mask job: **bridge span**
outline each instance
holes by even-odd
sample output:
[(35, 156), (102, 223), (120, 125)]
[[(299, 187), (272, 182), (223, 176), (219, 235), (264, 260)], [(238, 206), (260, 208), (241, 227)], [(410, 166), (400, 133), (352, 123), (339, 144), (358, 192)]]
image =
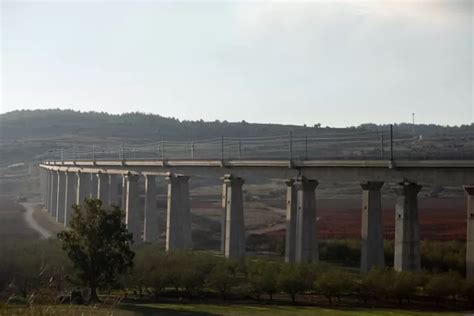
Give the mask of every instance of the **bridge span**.
[[(359, 181), (362, 197), (361, 210), (362, 214), (361, 271), (367, 271), (376, 266), (384, 266), (381, 189), (385, 182), (398, 184), (395, 218), (395, 241), (394, 268), (398, 271), (419, 270), (421, 266), (419, 225), (418, 220), (418, 193), (423, 185), (440, 185), (463, 186), (467, 196), (467, 233), (466, 274), (474, 277), (474, 160), (283, 160), (240, 160), (208, 159), (204, 160), (186, 159), (121, 159), (91, 160), (50, 160), (40, 163), (42, 192), (46, 208), (55, 219), (67, 226), (72, 214), (72, 204), (82, 202), (85, 197), (99, 197), (106, 205), (117, 204), (125, 210), (125, 223), (136, 241), (154, 242), (158, 237), (158, 229), (155, 219), (157, 215), (156, 199), (157, 191), (155, 181), (157, 177), (167, 178), (168, 186), (166, 233), (166, 250), (192, 249), (189, 192), (188, 180), (190, 176), (207, 175), (218, 177), (222, 180), (222, 251), (228, 258), (239, 258), (245, 256), (245, 232), (243, 198), (244, 177), (256, 174), (280, 179), (287, 189), (286, 240), (286, 253), (285, 258), (287, 262), (309, 262), (318, 260), (317, 224), (316, 219), (317, 207), (316, 190), (319, 182), (330, 182)], [(138, 209), (139, 187), (137, 183), (140, 176), (145, 179), (145, 201), (144, 210)], [(120, 199), (118, 190), (112, 189), (120, 186), (123, 192)]]

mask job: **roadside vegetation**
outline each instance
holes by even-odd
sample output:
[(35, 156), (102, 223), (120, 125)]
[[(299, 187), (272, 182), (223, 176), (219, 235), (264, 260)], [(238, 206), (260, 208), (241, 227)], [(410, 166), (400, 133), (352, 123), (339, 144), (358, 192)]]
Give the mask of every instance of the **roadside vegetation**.
[[(426, 243), (422, 246), (425, 271), (417, 272), (395, 272), (392, 268), (374, 269), (365, 274), (359, 273), (354, 260), (332, 263), (323, 261), (318, 263), (286, 264), (279, 258), (250, 257), (236, 261), (226, 259), (221, 254), (210, 252), (166, 252), (160, 247), (150, 244), (132, 245), (131, 237), (122, 221), (123, 214), (120, 209), (104, 210), (99, 200), (87, 200), (82, 208), (77, 207), (70, 229), (59, 234), (59, 240), (49, 240), (33, 242), (0, 242), (0, 312), (20, 308), (35, 308), (41, 311), (42, 306), (49, 306), (51, 310), (60, 309), (70, 303), (80, 304), (101, 302), (105, 306), (124, 309), (129, 311), (155, 309), (179, 303), (205, 305), (222, 304), (226, 306), (290, 306), (316, 306), (334, 309), (357, 309), (366, 308), (389, 309), (395, 308), (425, 310), (465, 310), (474, 307), (474, 279), (465, 279), (462, 272), (448, 269), (464, 251), (457, 249), (463, 245), (452, 242), (442, 246)], [(358, 248), (353, 241), (332, 243), (337, 254), (335, 258), (343, 258), (347, 254), (345, 249), (351, 245)], [(320, 249), (329, 258), (330, 247)], [(267, 307), (266, 313), (274, 313)]]

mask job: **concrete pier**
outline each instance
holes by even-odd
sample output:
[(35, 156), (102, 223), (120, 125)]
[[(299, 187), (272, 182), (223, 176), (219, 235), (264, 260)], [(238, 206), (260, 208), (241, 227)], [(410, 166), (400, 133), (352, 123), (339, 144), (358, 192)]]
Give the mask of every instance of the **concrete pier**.
[(71, 220), (72, 216), (74, 210), (72, 206), (76, 203), (77, 199), (76, 198), (76, 190), (77, 178), (76, 180), (77, 175), (76, 173), (66, 172), (65, 179), (65, 202), (64, 207), (65, 205), (65, 213), (64, 220), (63, 222), (65, 226), (69, 226), (69, 221)]
[(121, 201), (119, 191), (120, 178), (116, 175), (110, 174), (109, 177), (109, 205), (112, 205), (121, 206)]
[(362, 190), (362, 220), (361, 243), (361, 272), (369, 272), (374, 266), (384, 267), (383, 229), (381, 195), (381, 189), (383, 185), (383, 182), (366, 182), (361, 184)]
[(91, 186), (90, 179), (90, 174), (87, 173), (77, 172), (77, 176), (76, 195), (76, 204), (81, 205), (82, 205), (85, 199), (90, 197), (90, 190)]
[(297, 205), (296, 227), (295, 240), (295, 262), (315, 262), (319, 261), (316, 222), (316, 203), (315, 190), (319, 182), (315, 180), (310, 180), (304, 177), (297, 177), (294, 183), (295, 191), (296, 189)]
[(46, 170), (46, 186), (45, 203), (46, 210), (50, 213), (50, 209), (51, 193), (51, 175), (52, 171)]
[(466, 248), (466, 277), (470, 278), (474, 277), (474, 186), (465, 186), (464, 188), (467, 194), (467, 227)]
[(285, 182), (287, 186), (286, 203), (286, 236), (285, 257), (285, 261), (290, 263), (295, 262), (295, 250), (296, 228), (297, 206), (297, 196), (296, 191), (294, 185), (294, 181), (295, 180), (291, 179)]
[(158, 224), (158, 210), (156, 200), (157, 191), (156, 190), (156, 182), (155, 176), (151, 175), (145, 175), (145, 195), (144, 218), (144, 242), (157, 242), (159, 237)]
[(65, 204), (66, 186), (65, 179), (66, 177), (65, 172), (58, 171), (58, 178), (57, 197), (57, 201), (56, 206), (57, 204), (56, 215), (56, 221), (60, 223), (64, 223), (65, 211)]
[(49, 211), (52, 217), (56, 219), (57, 209), (57, 203), (58, 177), (58, 173), (56, 172), (52, 172), (51, 175), (51, 183), (50, 202)]
[(417, 195), (421, 189), (421, 186), (415, 183), (403, 182), (397, 191), (398, 196), (396, 205), (395, 236), (394, 270), (398, 271), (417, 271), (421, 269), (420, 244)]
[(224, 182), (222, 185), (222, 209), (221, 228), (221, 252), (225, 254), (225, 250), (226, 230), (226, 208), (227, 202), (226, 198), (227, 194), (227, 183)]
[(97, 173), (96, 178), (97, 176), (97, 198), (101, 200), (104, 208), (108, 209), (109, 205), (109, 175), (105, 173)]
[(129, 232), (133, 234), (133, 238), (136, 244), (137, 243), (142, 241), (143, 219), (143, 213), (139, 209), (138, 204), (139, 200), (138, 187), (138, 176), (136, 175), (128, 174), (124, 176), (125, 182), (125, 222), (127, 226)]
[(224, 253), (227, 258), (235, 259), (240, 258), (245, 256), (245, 228), (244, 221), (243, 198), (243, 194), (242, 187), (245, 181), (241, 178), (227, 174), (222, 178), (225, 185), (225, 191), (226, 214), (225, 218), (226, 222), (225, 229), (225, 238)]
[(192, 249), (191, 221), (190, 206), (189, 195), (188, 176), (174, 175), (172, 174), (166, 178), (168, 182), (167, 213), (166, 238), (166, 250), (169, 251), (171, 250)]
[(90, 198), (97, 198), (98, 196), (98, 179), (97, 174), (93, 173), (91, 173), (90, 176), (90, 183), (91, 187), (90, 192)]
[(126, 183), (126, 174), (122, 175), (121, 192), (121, 199), (120, 206), (124, 211), (126, 207), (126, 190), (127, 192)]

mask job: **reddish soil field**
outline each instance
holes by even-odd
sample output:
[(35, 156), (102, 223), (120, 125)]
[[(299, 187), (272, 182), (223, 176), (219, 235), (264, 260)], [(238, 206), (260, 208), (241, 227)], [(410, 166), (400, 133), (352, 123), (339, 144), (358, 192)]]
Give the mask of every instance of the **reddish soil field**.
[[(466, 236), (466, 198), (458, 197), (460, 198), (419, 198), (419, 212), (421, 239), (438, 240), (465, 240)], [(354, 238), (359, 239), (361, 232), (361, 201), (354, 199), (317, 199), (318, 233), (320, 239), (343, 238)], [(386, 239), (393, 239), (394, 235), (395, 207), (396, 200), (385, 200), (382, 202), (383, 210), (383, 216), (384, 234)], [(202, 210), (210, 208), (215, 209), (219, 204), (218, 200), (214, 197), (214, 202), (209, 201), (212, 199), (205, 199), (197, 198), (192, 200), (192, 208), (195, 210)], [(274, 208), (283, 209), (285, 205), (285, 201), (281, 200), (270, 200), (266, 201), (262, 199), (260, 202)], [(281, 228), (284, 221), (282, 218), (280, 225), (274, 227), (277, 234), (285, 232)], [(274, 223), (263, 223), (259, 223), (263, 228)], [(247, 227), (255, 223), (246, 223)]]
[[(456, 239), (465, 240), (466, 236), (466, 200), (463, 198), (421, 198), (419, 201), (420, 234), (422, 239), (437, 240), (451, 240)], [(320, 200), (317, 206), (319, 236), (324, 239), (329, 238), (360, 238), (361, 222), (361, 202), (353, 200)], [(395, 209), (395, 200), (383, 200), (383, 213), (384, 235), (386, 239), (393, 239), (394, 235)]]

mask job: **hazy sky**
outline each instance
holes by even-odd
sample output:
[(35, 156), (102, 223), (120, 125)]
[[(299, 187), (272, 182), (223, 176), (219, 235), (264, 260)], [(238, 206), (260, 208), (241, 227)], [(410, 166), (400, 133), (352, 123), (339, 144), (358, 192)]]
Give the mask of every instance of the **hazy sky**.
[(341, 126), (372, 122), (382, 123), (410, 121), (412, 112), (416, 112), (416, 120), (421, 123), (461, 124), (474, 122), (473, 44), (473, 0), (419, 1), (367, 1), (271, 2), (234, 2), (84, 1), (1, 1), (1, 112), (24, 108), (69, 108), (86, 111), (92, 110), (116, 113), (135, 111), (148, 112), (185, 119), (192, 119), (311, 124), (320, 122), (324, 125)]

